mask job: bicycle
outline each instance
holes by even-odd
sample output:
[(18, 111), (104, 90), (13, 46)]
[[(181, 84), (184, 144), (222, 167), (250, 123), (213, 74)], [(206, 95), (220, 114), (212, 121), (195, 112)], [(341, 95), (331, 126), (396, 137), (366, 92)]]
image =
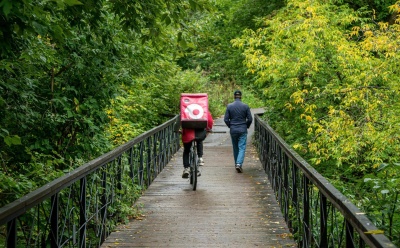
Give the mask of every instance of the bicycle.
[[(190, 166), (189, 164), (190, 171), (190, 175), (189, 176), (190, 180), (189, 180), (191, 185), (192, 185), (193, 190), (196, 190), (197, 185), (197, 181), (198, 173), (192, 173), (198, 171), (199, 172), (198, 158), (197, 149), (197, 143), (195, 138), (191, 143), (191, 146), (189, 154), (189, 160)], [(175, 132), (182, 134), (182, 131), (175, 128)]]
[[(189, 155), (190, 171), (190, 183), (192, 186), (193, 190), (196, 190), (197, 186), (197, 179), (199, 175), (200, 177), (200, 173), (198, 161), (197, 146), (197, 142), (195, 138), (192, 142), (192, 143)], [(210, 130), (206, 132), (209, 133), (226, 133), (226, 131), (218, 131)]]
[[(197, 180), (198, 178), (201, 174), (200, 173), (198, 161), (197, 146), (197, 140), (195, 139), (191, 141), (191, 147), (189, 153), (189, 178), (190, 184), (191, 184), (194, 191), (196, 190), (197, 186)], [(210, 130), (206, 132), (209, 133), (226, 133), (226, 131), (216, 131)], [(181, 130), (179, 130), (175, 132), (177, 132), (181, 134)]]

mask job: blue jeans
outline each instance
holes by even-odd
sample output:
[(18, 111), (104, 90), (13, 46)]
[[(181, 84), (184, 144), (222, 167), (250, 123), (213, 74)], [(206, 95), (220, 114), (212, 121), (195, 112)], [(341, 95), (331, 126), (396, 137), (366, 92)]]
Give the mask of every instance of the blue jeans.
[(231, 134), (231, 139), (233, 148), (233, 152), (234, 156), (235, 164), (240, 164), (240, 166), (242, 165), (244, 160), (246, 148), (247, 138), (247, 133), (233, 133), (235, 134)]

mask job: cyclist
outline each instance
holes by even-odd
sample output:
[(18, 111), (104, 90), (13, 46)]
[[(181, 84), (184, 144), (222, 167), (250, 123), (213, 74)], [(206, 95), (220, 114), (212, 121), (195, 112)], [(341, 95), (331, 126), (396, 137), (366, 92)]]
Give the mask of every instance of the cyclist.
[[(183, 164), (184, 168), (182, 176), (182, 178), (189, 178), (190, 168), (189, 155), (193, 140), (196, 139), (197, 146), (198, 162), (200, 166), (204, 165), (204, 161), (202, 157), (203, 155), (203, 142), (207, 135), (207, 131), (211, 131), (212, 130), (213, 122), (214, 122), (210, 112), (208, 110), (207, 126), (206, 128), (196, 129), (194, 129), (182, 128), (182, 140), (184, 148), (183, 157)], [(201, 176), (200, 172), (198, 172), (198, 176)]]

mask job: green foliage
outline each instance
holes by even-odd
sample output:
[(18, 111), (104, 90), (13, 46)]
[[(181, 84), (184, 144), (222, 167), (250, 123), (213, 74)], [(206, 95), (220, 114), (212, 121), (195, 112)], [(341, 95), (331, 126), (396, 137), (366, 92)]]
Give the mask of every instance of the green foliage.
[(0, 179), (2, 183), (0, 185), (0, 206), (3, 206), (11, 201), (19, 199), (28, 192), (62, 176), (67, 171), (62, 171), (58, 169), (64, 162), (60, 156), (55, 154), (51, 155), (45, 155), (38, 152), (27, 150), (26, 152), (31, 158), (30, 162), (27, 164), (20, 163), (15, 165), (10, 165), (4, 166), (0, 172)]
[[(350, 188), (367, 174), (373, 174), (381, 163), (393, 164), (399, 161), (400, 147), (399, 127), (397, 117), (400, 113), (398, 57), (399, 24), (377, 23), (370, 17), (370, 11), (365, 8), (355, 11), (346, 5), (334, 4), (324, 1), (287, 1), (286, 7), (278, 10), (265, 17), (257, 30), (247, 29), (242, 36), (233, 41), (234, 46), (242, 49), (248, 71), (256, 76), (255, 85), (262, 90), (268, 111), (267, 118), (274, 128), (286, 138), (298, 151), (318, 168), (326, 177), (330, 177), (336, 182), (346, 182)], [(390, 197), (391, 204), (398, 204), (396, 197)], [(394, 5), (391, 9), (398, 14), (398, 5)], [(397, 179), (393, 184), (399, 184)]]
[(163, 61), (156, 61), (153, 68), (159, 72), (154, 71), (147, 76), (135, 79), (132, 83), (122, 86), (119, 96), (113, 101), (111, 106), (107, 111), (110, 121), (108, 131), (109, 139), (113, 141), (115, 145), (120, 145), (142, 133), (160, 124), (178, 113), (179, 100), (179, 96), (178, 92), (182, 92), (186, 82), (180, 82), (172, 79), (166, 80), (168, 78), (173, 78), (177, 71), (177, 68), (169, 67), (168, 63), (165, 65)]
[[(169, 101), (169, 97), (176, 92), (174, 85), (164, 84), (163, 76), (172, 76), (175, 64), (171, 59), (180, 42), (178, 34), (188, 32), (183, 29), (178, 32), (163, 25), (185, 26), (186, 18), (191, 14), (208, 8), (204, 1), (142, 1), (130, 2), (123, 6), (121, 1), (82, 1), (60, 0), (55, 1), (35, 0), (3, 0), (0, 4), (0, 136), (0, 160), (4, 182), (9, 182), (1, 191), (2, 203), (11, 201), (10, 192), (26, 193), (50, 180), (60, 171), (69, 170), (110, 150), (114, 143), (106, 136), (111, 122), (107, 111), (116, 102), (120, 104), (113, 111), (123, 113), (135, 113), (139, 119), (128, 121), (135, 124), (125, 128), (128, 137), (132, 137), (161, 122), (166, 118), (161, 116), (165, 112), (176, 113)], [(30, 180), (36, 180), (35, 174), (30, 170), (39, 171), (37, 157), (43, 164), (48, 156), (55, 161), (49, 165), (54, 171), (29, 187)], [(138, 109), (129, 109), (125, 112), (121, 111), (122, 105), (136, 99), (123, 99), (126, 89), (133, 85), (131, 93), (142, 97)], [(136, 82), (144, 87), (136, 91)], [(163, 28), (163, 33), (152, 32), (157, 29)], [(154, 90), (143, 94), (145, 88)], [(160, 48), (164, 49), (164, 53), (160, 55)], [(18, 184), (11, 184), (13, 178)]]
[[(293, 132), (292, 125), (293, 119), (296, 120), (299, 137), (304, 136), (309, 142), (307, 147), (315, 156), (312, 161), (317, 164), (332, 158), (336, 160), (338, 165), (346, 164), (360, 170), (369, 170), (381, 162), (390, 159), (397, 154), (396, 143), (387, 143), (395, 134), (397, 129), (395, 125), (385, 125), (398, 113), (398, 101), (397, 86), (392, 84), (399, 76), (388, 72), (387, 65), (391, 59), (386, 59), (385, 54), (380, 57), (360, 46), (365, 44), (347, 39), (351, 33), (346, 31), (347, 26), (361, 24), (369, 20), (358, 17), (363, 13), (355, 13), (344, 7), (315, 3), (311, 4), (292, 1), (285, 10), (280, 11), (277, 15), (266, 19), (264, 23), (265, 27), (256, 31), (248, 30), (242, 39), (236, 39), (234, 44), (239, 47), (245, 47), (246, 63), (250, 71), (257, 74), (257, 85), (264, 88), (264, 93), (272, 112), (278, 112), (282, 118), (272, 120), (281, 122), (285, 132)], [(300, 143), (294, 146), (301, 149), (305, 146)]]
[(367, 193), (362, 195), (360, 203), (367, 212), (370, 219), (377, 223), (382, 227), (389, 238), (395, 242), (399, 242), (400, 226), (400, 216), (397, 214), (400, 210), (400, 187), (399, 189), (400, 181), (400, 163), (395, 163), (391, 164), (382, 164), (376, 171), (376, 173), (370, 175), (366, 175), (360, 187), (363, 187)]
[(363, 8), (371, 11), (371, 17), (372, 17), (378, 21), (385, 21), (390, 22), (393, 17), (388, 11), (389, 6), (395, 4), (396, 0), (384, 0), (386, 1), (378, 0), (337, 0), (338, 3), (343, 4), (341, 3), (346, 3), (352, 8), (356, 10)]
[[(209, 94), (211, 112), (216, 116), (222, 115), (226, 104), (231, 101), (231, 92), (248, 79), (238, 82), (243, 73), (240, 63), (241, 55), (230, 48), (229, 41), (242, 27), (235, 28), (233, 13), (242, 9), (240, 0), (230, 7), (229, 1), (222, 1), (215, 9), (209, 1), (182, 0), (178, 1), (140, 1), (132, 2), (121, 0), (106, 1), (36, 0), (3, 0), (0, 4), (0, 73), (0, 151), (2, 171), (6, 182), (15, 178), (22, 190), (16, 189), (16, 184), (6, 184), (1, 194), (5, 202), (15, 199), (6, 197), (12, 191), (23, 193), (40, 186), (53, 177), (52, 173), (30, 186), (30, 180), (36, 180), (34, 174), (26, 173), (50, 158), (57, 162), (51, 163), (54, 172), (70, 170), (153, 127), (179, 112), (179, 96), (181, 92), (205, 92)], [(210, 59), (199, 59), (201, 66), (196, 62), (185, 66), (183, 71), (175, 64), (175, 59), (187, 58), (185, 54), (191, 54), (195, 57), (202, 57), (201, 52)], [(257, 5), (241, 15), (241, 20), (249, 24), (263, 1), (257, 1)], [(229, 10), (224, 26), (230, 28), (223, 31), (219, 25), (224, 7)], [(207, 50), (212, 42), (212, 50)], [(256, 98), (252, 98), (251, 102), (257, 102)], [(249, 92), (246, 97), (254, 96)], [(203, 13), (207, 10), (213, 14)]]
[(215, 2), (215, 7), (214, 11), (194, 21), (192, 25), (197, 27), (196, 37), (197, 41), (197, 45), (196, 49), (192, 49), (179, 58), (178, 63), (183, 69), (195, 69), (199, 68), (205, 72), (210, 79), (217, 85), (224, 84), (224, 86), (232, 90), (239, 86), (251, 87), (250, 81), (252, 80), (252, 75), (246, 76), (245, 69), (242, 65), (243, 58), (240, 52), (232, 48), (230, 41), (243, 31), (241, 29), (254, 27), (254, 18), (262, 16), (276, 7), (282, 1), (273, 1), (268, 4), (261, 0), (234, 1), (219, 0)]

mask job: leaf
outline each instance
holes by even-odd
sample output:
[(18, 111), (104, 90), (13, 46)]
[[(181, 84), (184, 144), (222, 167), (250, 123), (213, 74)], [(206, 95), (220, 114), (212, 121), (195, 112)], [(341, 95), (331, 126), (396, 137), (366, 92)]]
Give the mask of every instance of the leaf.
[(187, 44), (185, 40), (183, 39), (182, 39), (179, 41), (179, 45), (183, 48), (187, 48)]
[(376, 229), (378, 230), (371, 230), (363, 233), (368, 234), (384, 234), (384, 231), (382, 230)]
[(69, 6), (79, 5), (83, 5), (84, 4), (77, 0), (64, 0), (65, 1), (63, 2)]
[(47, 61), (45, 56), (39, 55), (41, 56), (39, 56), (42, 61), (45, 62)]
[(6, 100), (5, 102), (4, 100), (0, 95), (0, 107), (2, 107), (6, 104)]
[(165, 19), (165, 23), (166, 25), (170, 25), (172, 22), (170, 17), (168, 16), (166, 16)]
[(380, 171), (387, 167), (389, 165), (387, 163), (384, 163), (380, 164), (380, 165), (377, 171)]
[(9, 16), (7, 15), (10, 14), (12, 8), (12, 4), (11, 1), (5, 0), (4, 0), (0, 2), (0, 7), (4, 8), (3, 9), (3, 12), (5, 16)]
[(4, 137), (4, 141), (8, 146), (15, 145), (21, 145), (21, 139), (18, 135), (14, 135), (12, 136), (8, 136)]

